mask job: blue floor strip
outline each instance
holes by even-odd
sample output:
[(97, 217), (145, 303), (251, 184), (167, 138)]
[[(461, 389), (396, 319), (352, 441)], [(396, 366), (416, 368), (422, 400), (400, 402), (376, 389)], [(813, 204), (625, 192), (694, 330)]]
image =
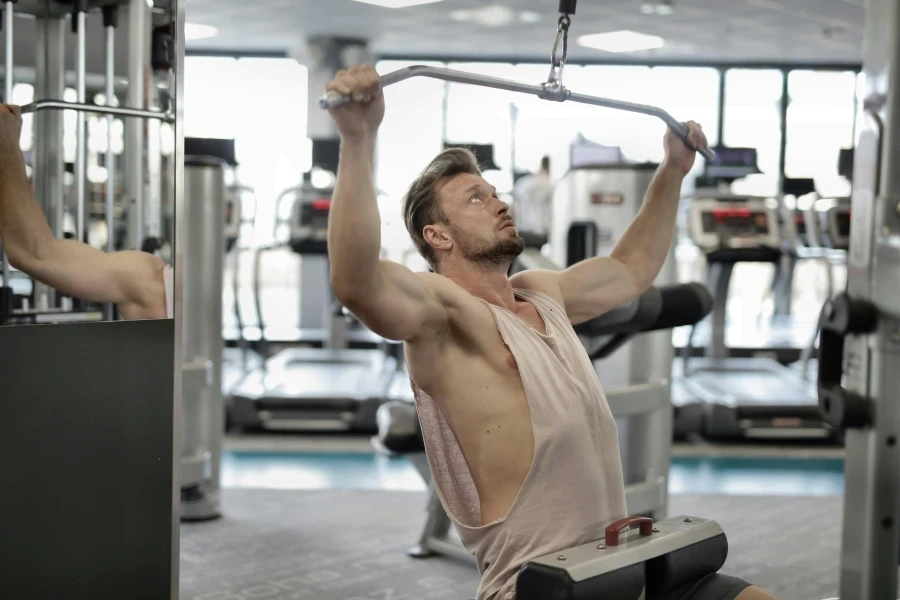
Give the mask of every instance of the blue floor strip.
[[(223, 453), (221, 473), (223, 487), (305, 490), (356, 489), (360, 490), (423, 491), (426, 487), (412, 463), (404, 457), (391, 458), (373, 453), (328, 453), (227, 451)], [(670, 493), (679, 494), (770, 495), (797, 496), (830, 496), (843, 494), (843, 460), (838, 458), (797, 458), (673, 457), (670, 472)]]

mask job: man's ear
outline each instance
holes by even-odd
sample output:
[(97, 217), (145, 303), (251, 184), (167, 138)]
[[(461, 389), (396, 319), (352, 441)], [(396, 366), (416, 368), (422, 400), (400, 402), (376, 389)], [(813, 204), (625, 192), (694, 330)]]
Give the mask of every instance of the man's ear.
[(443, 227), (439, 225), (427, 225), (423, 231), (423, 236), (428, 244), (434, 248), (448, 251), (452, 248), (453, 242), (449, 235), (448, 231)]

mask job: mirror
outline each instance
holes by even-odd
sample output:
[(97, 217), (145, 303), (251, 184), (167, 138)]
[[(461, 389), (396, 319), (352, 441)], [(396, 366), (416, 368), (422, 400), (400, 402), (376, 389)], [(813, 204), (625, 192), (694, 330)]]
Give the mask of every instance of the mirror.
[(3, 165), (12, 174), (0, 194), (0, 325), (12, 325), (172, 318), (176, 166), (174, 0), (24, 0), (3, 3), (3, 102), (23, 108), (19, 155), (10, 152)]

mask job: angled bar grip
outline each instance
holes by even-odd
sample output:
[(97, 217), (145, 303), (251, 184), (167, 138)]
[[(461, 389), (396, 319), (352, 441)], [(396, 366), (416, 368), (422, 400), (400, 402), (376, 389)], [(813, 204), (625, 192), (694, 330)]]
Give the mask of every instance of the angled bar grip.
[[(545, 100), (562, 102), (568, 100), (575, 102), (649, 115), (661, 119), (687, 145), (692, 148), (687, 139), (687, 130), (684, 124), (678, 121), (664, 110), (658, 107), (627, 102), (580, 94), (574, 94), (564, 87), (532, 85), (501, 78), (487, 76), (449, 69), (422, 65), (414, 65), (380, 76), (381, 87), (385, 87), (413, 77), (427, 77), (446, 81), (480, 86), (533, 95)], [(333, 90), (320, 97), (319, 104), (322, 109), (330, 109), (348, 102), (349, 98)], [(705, 148), (698, 151), (708, 160), (712, 160), (716, 157), (711, 149)]]
[(845, 337), (849, 334), (868, 334), (874, 332), (878, 325), (878, 311), (875, 305), (865, 300), (853, 299), (844, 292), (824, 304), (819, 319), (820, 331), (819, 363), (817, 384), (819, 403), (819, 411), (825, 421), (835, 428), (841, 430), (866, 427), (872, 423), (874, 408), (869, 398), (846, 390), (843, 386), (843, 369)]
[(156, 119), (171, 123), (175, 121), (173, 113), (130, 108), (104, 106), (76, 103), (54, 100), (40, 100), (21, 107), (22, 114), (34, 113), (39, 111), (55, 109), (62, 110), (71, 110), (124, 117), (131, 117), (149, 119)]
[(653, 519), (648, 517), (628, 517), (615, 522), (608, 526), (605, 531), (605, 544), (608, 546), (619, 546), (619, 537), (621, 530), (633, 524), (638, 523), (640, 535), (646, 537), (652, 535), (653, 531)]

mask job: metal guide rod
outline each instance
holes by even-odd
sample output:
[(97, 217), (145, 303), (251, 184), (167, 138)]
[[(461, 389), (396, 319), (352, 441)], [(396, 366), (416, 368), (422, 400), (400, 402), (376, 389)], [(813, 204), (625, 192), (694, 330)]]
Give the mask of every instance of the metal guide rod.
[[(108, 173), (106, 189), (106, 221), (109, 234), (107, 242), (107, 252), (112, 252), (114, 248), (114, 234), (115, 219), (114, 210), (116, 176), (115, 167), (116, 157), (113, 147), (113, 132), (115, 117), (110, 114), (107, 118), (108, 138), (107, 142), (108, 146), (105, 161), (105, 165)], [(115, 26), (106, 26), (106, 105), (111, 107), (115, 96)]]
[[(87, 141), (86, 128), (86, 114), (80, 110), (76, 115), (76, 159), (75, 164), (76, 196), (76, 239), (80, 242), (85, 242), (85, 209), (86, 145)], [(85, 83), (86, 67), (86, 34), (85, 27), (86, 21), (87, 1), (79, 2), (74, 15), (77, 39), (77, 54), (76, 79), (77, 103), (86, 104), (86, 87)]]
[[(561, 86), (555, 89), (547, 89), (539, 85), (533, 85), (500, 78), (465, 72), (444, 68), (421, 65), (414, 65), (380, 76), (382, 88), (413, 77), (428, 77), (446, 81), (475, 85), (534, 95), (542, 99), (557, 101), (570, 101), (643, 114), (660, 118), (680, 138), (687, 143), (687, 130), (685, 126), (661, 108), (592, 96), (572, 93), (567, 89)], [(326, 109), (338, 106), (347, 102), (349, 98), (332, 90), (321, 97), (319, 103), (321, 108)], [(711, 149), (705, 148), (698, 151), (708, 160), (712, 160), (716, 157)]]
[[(125, 189), (128, 206), (128, 219), (129, 247), (140, 250), (146, 233), (144, 224), (145, 210), (145, 168), (144, 161), (145, 145), (144, 124), (134, 121), (130, 121), (125, 124), (125, 147), (124, 155)], [(146, 108), (145, 89), (145, 80), (147, 63), (146, 54), (150, 45), (146, 36), (148, 21), (152, 18), (146, 0), (129, 0), (128, 9), (128, 57), (127, 78), (129, 84), (126, 103), (129, 107)]]
[(21, 109), (23, 114), (33, 113), (39, 111), (55, 109), (60, 110), (72, 110), (124, 117), (131, 117), (149, 119), (156, 119), (170, 123), (174, 123), (174, 114), (168, 112), (154, 111), (121, 107), (102, 106), (98, 105), (74, 103), (56, 100), (42, 100), (25, 105)]
[[(13, 62), (13, 2), (8, 1), (4, 3), (4, 10), (5, 58), (4, 89), (4, 102), (11, 103), (13, 90), (13, 73), (14, 69)], [(5, 252), (0, 243), (0, 269), (2, 269), (2, 288), (10, 288), (10, 266)], [(0, 301), (4, 300), (0, 297)]]
[[(107, 174), (105, 206), (108, 237), (106, 247), (107, 252), (112, 253), (115, 249), (115, 211), (116, 165), (116, 155), (113, 148), (113, 130), (115, 119), (114, 115), (107, 115), (107, 151), (105, 159)], [(118, 9), (116, 5), (103, 7), (104, 24), (106, 35), (106, 106), (112, 106), (115, 96), (115, 29)], [(105, 320), (112, 320), (115, 312), (113, 303), (105, 306)]]

